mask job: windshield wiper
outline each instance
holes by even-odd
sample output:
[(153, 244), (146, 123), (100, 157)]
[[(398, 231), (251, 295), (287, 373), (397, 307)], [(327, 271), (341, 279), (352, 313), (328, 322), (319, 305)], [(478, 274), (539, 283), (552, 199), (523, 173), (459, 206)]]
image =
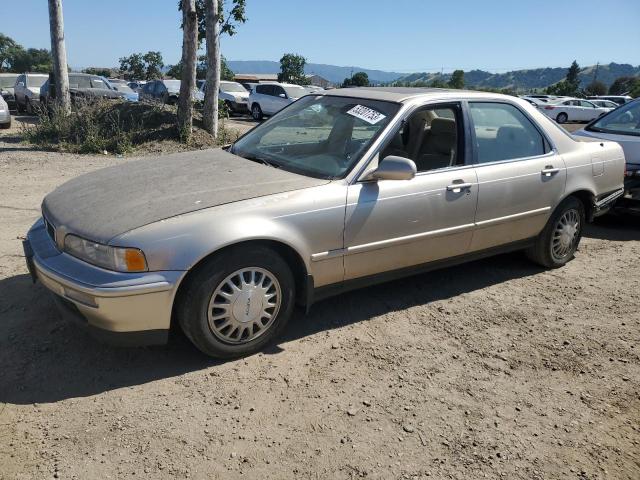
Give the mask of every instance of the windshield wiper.
[(264, 157), (252, 156), (243, 156), (243, 158), (259, 163), (261, 163), (264, 165), (270, 166), (274, 168), (281, 168), (281, 165), (265, 158)]

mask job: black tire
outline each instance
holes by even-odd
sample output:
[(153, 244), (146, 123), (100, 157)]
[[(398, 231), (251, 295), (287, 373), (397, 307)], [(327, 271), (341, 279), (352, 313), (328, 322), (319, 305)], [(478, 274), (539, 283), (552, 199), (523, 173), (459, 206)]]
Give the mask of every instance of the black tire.
[[(526, 253), (529, 259), (547, 268), (558, 268), (564, 265), (573, 258), (581, 240), (586, 218), (584, 205), (577, 197), (570, 196), (560, 203), (551, 216), (545, 227), (536, 240), (535, 244), (526, 251)], [(556, 235), (564, 235), (561, 231), (563, 218), (572, 217), (574, 212), (579, 223), (572, 236), (570, 230), (565, 234), (571, 238), (570, 245), (566, 246), (567, 251), (561, 255), (557, 253), (554, 244), (563, 241)], [(561, 244), (558, 248), (562, 248)]]
[(260, 105), (256, 103), (254, 103), (251, 108), (251, 114), (253, 119), (257, 121), (261, 121), (262, 120), (264, 116), (262, 111)]
[(16, 100), (16, 109), (18, 113), (23, 113), (24, 111), (24, 107)]
[[(178, 320), (184, 333), (199, 350), (212, 357), (223, 359), (231, 359), (256, 353), (281, 334), (292, 314), (295, 303), (295, 281), (291, 270), (283, 258), (269, 248), (259, 246), (233, 248), (211, 258), (207, 261), (187, 280), (186, 289), (179, 299), (176, 310)], [(280, 287), (280, 304), (275, 317), (260, 335), (243, 343), (231, 343), (223, 340), (215, 333), (209, 323), (209, 307), (213, 295), (229, 276), (242, 269), (252, 267), (263, 269), (275, 277)]]
[(28, 115), (34, 115), (34, 110), (32, 105), (29, 99), (27, 97), (25, 100), (25, 109)]
[(568, 116), (566, 113), (562, 112), (558, 114), (556, 118), (557, 123), (562, 124), (566, 123), (568, 120)]
[(11, 120), (10, 119), (8, 123), (0, 124), (0, 128), (3, 129), (10, 129), (12, 124)]

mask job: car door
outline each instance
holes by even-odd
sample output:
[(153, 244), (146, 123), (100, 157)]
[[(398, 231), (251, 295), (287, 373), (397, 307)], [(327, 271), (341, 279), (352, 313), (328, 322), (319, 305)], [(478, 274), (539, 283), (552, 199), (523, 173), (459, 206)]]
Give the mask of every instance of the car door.
[(478, 202), (475, 220), (476, 226), (471, 245), (473, 252), (533, 238), (542, 230), (553, 210), (563, 196), (566, 178), (566, 168), (562, 159), (554, 150), (542, 130), (520, 107), (508, 102), (472, 102), (468, 104), (474, 140), (474, 161), (478, 184)]
[[(385, 180), (374, 182), (358, 181), (348, 187), (345, 223), (345, 280), (353, 279), (416, 266), (430, 262), (461, 255), (467, 252), (471, 242), (477, 198), (477, 184), (475, 170), (467, 162), (463, 117), (460, 103), (450, 103), (419, 108), (404, 119), (402, 125), (380, 149), (374, 161), (393, 155), (409, 158), (417, 163), (418, 172), (412, 180)], [(437, 135), (432, 135), (435, 123), (439, 125)]]
[(274, 114), (289, 104), (290, 102), (285, 91), (283, 87), (279, 85), (273, 85), (273, 95), (272, 99), (273, 105), (272, 110)]
[(261, 109), (264, 114), (271, 114), (270, 103), (270, 97), (269, 93), (271, 90), (271, 85), (256, 85), (255, 90), (253, 101), (256, 103), (258, 103)]
[(590, 121), (596, 118), (600, 115), (601, 111), (592, 103), (584, 100), (580, 100), (579, 103), (581, 107), (582, 115), (581, 121)]

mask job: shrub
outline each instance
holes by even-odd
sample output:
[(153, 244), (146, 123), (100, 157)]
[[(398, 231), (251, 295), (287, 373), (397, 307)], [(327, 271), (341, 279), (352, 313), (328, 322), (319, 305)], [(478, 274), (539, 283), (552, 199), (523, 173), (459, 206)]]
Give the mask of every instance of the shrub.
[[(57, 105), (47, 109), (42, 108), (38, 112), (39, 121), (35, 126), (25, 128), (24, 133), (25, 140), (34, 144), (79, 153), (100, 153), (104, 151), (120, 154), (126, 153), (145, 143), (168, 140), (173, 141), (180, 141), (179, 131), (176, 127), (176, 107), (152, 103), (115, 101), (104, 100), (92, 102), (76, 102), (71, 113), (66, 115)], [(213, 146), (229, 139), (228, 132), (221, 128), (219, 141), (215, 142), (207, 132), (198, 131), (198, 146)], [(198, 112), (194, 116), (194, 130), (198, 130), (201, 123)]]

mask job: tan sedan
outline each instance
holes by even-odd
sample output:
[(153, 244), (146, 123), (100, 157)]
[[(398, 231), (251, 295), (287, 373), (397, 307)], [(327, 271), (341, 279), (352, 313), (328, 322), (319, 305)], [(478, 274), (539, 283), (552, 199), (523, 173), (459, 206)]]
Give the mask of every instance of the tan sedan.
[(226, 148), (135, 161), (72, 179), (43, 199), (43, 218), (33, 226), (24, 245), (31, 274), (55, 293), (60, 305), (92, 330), (115, 341), (134, 343), (162, 343), (171, 327), (179, 325), (196, 346), (209, 355), (226, 358), (257, 352), (284, 329), (297, 304), (308, 309), (314, 301), (353, 288), (505, 251), (525, 250), (531, 259), (548, 268), (560, 267), (573, 258), (586, 222), (603, 213), (622, 192), (624, 157), (619, 144), (604, 141), (578, 142), (527, 102), (513, 97), (478, 92), (415, 89), (369, 88), (333, 90), (303, 97)]

